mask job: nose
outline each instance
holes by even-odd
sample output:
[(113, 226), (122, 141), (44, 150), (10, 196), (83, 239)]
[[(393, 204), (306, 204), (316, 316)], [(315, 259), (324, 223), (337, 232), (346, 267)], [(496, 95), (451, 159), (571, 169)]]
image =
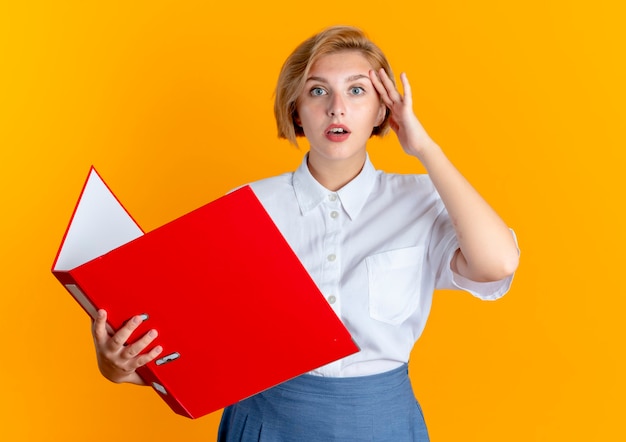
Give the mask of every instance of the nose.
[(340, 94), (333, 94), (331, 100), (329, 101), (329, 105), (328, 114), (333, 117), (345, 115), (346, 110), (345, 105), (343, 98)]

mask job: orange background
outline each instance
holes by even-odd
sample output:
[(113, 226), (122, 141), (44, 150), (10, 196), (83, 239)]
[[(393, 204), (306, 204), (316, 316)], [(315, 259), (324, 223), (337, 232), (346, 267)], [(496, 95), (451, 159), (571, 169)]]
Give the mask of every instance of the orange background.
[[(523, 257), (512, 291), (497, 303), (484, 303), (462, 293), (439, 292), (425, 334), (412, 353), (411, 376), (434, 441), (626, 440), (623, 418), (625, 389), (623, 347), (624, 289), (620, 279), (626, 243), (621, 215), (626, 118), (624, 6), (615, 1), (529, 0), (524, 1), (458, 0), (340, 3), (324, 0), (306, 3), (285, 2), (105, 1), (3, 1), (0, 7), (0, 266), (3, 286), (0, 297), (0, 426), (3, 441), (87, 440), (213, 441), (220, 413), (193, 421), (173, 414), (151, 389), (110, 384), (97, 373), (87, 317), (50, 273), (50, 267), (89, 166), (95, 165), (141, 225), (149, 231), (243, 183), (296, 168), (304, 152), (276, 139), (272, 111), (273, 87), (282, 61), (298, 42), (330, 24), (345, 23), (360, 26), (386, 51), (397, 74), (406, 70), (413, 84), (417, 115), (450, 157), (517, 232)], [(393, 135), (372, 143), (370, 153), (377, 168), (400, 172), (422, 172), (418, 163), (402, 153)]]

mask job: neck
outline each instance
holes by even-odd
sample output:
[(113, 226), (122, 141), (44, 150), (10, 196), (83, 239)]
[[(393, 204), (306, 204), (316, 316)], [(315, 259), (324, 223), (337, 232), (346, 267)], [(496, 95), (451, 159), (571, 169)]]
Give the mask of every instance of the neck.
[(326, 160), (313, 155), (312, 156), (310, 151), (307, 164), (311, 175), (323, 186), (330, 191), (337, 191), (347, 184), (358, 175), (361, 171), (365, 162), (366, 154), (359, 155), (352, 158), (341, 160)]

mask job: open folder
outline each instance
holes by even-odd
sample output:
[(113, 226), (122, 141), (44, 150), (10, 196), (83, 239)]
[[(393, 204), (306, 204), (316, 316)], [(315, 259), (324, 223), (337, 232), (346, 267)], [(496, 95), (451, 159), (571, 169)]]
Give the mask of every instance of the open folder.
[(108, 325), (115, 331), (134, 315), (143, 314), (145, 319), (132, 338), (137, 339), (153, 327), (160, 333), (153, 345), (161, 345), (164, 349), (158, 359), (137, 370), (141, 376), (176, 413), (192, 418), (196, 418), (222, 408), (287, 380), (358, 351), (349, 333), (332, 310), (249, 186), (244, 187), (195, 210), (148, 233), (144, 233), (92, 167), (52, 267), (53, 273), (92, 318), (101, 307), (108, 311)]

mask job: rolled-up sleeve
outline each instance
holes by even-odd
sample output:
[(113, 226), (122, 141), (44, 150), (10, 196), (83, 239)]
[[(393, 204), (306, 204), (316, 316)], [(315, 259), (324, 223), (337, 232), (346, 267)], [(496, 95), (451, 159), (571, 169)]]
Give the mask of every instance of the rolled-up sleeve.
[[(436, 288), (441, 289), (456, 289), (463, 290), (482, 300), (497, 300), (506, 294), (510, 289), (515, 274), (513, 274), (502, 280), (486, 282), (477, 282), (464, 277), (452, 271), (451, 266), (451, 262), (459, 245), (453, 228), (451, 224), (441, 229), (446, 232), (444, 235), (445, 239), (441, 243), (444, 247), (442, 265), (437, 279)], [(514, 231), (511, 228), (511, 232), (517, 245), (517, 239)]]

